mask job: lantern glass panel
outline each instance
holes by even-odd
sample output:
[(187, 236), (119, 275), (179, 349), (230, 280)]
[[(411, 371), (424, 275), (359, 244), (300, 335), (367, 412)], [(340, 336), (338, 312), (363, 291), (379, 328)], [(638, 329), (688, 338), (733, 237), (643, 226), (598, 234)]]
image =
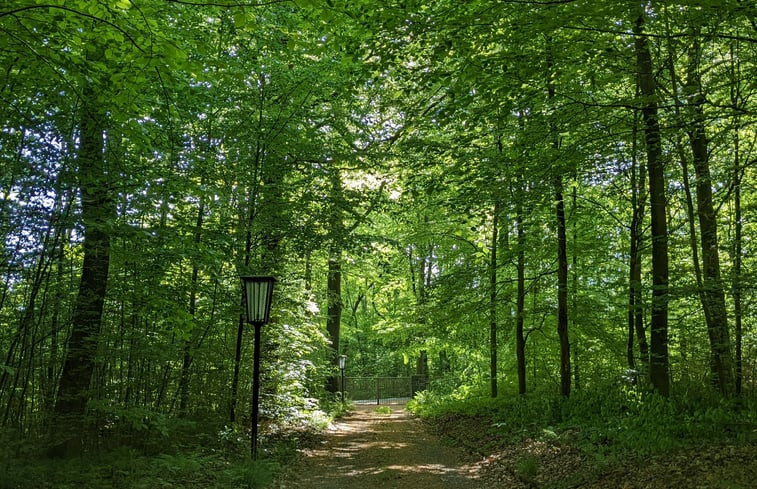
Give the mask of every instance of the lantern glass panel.
[(247, 322), (254, 324), (266, 324), (269, 320), (272, 295), (274, 281), (273, 277), (263, 276), (246, 276), (241, 278), (244, 286), (247, 318)]

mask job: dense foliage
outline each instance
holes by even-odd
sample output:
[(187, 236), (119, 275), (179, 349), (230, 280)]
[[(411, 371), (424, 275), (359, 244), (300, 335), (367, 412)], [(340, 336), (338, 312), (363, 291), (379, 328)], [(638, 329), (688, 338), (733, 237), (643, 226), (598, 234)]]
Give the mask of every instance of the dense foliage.
[[(699, 0), (691, 2), (533, 1), (256, 2), (149, 0), (9, 0), (0, 9), (0, 444), (11, 458), (144, 446), (147, 438), (182, 440), (188, 431), (221, 445), (249, 427), (252, 340), (241, 314), (239, 274), (259, 273), (277, 276), (272, 322), (263, 329), (262, 426), (272, 440), (291, 427), (317, 422), (334, 399), (337, 354), (346, 354), (348, 376), (429, 375), (428, 407), (446, 400), (479, 400), (534, 392), (566, 422), (588, 414), (580, 409), (598, 392), (627, 409), (596, 429), (623, 430), (619, 447), (639, 443), (645, 421), (683, 412), (699, 397), (713, 398), (710, 411), (692, 411), (691, 432), (721, 413), (718, 423), (754, 430), (755, 419), (733, 420), (757, 401), (757, 327), (755, 321), (757, 178), (757, 8), (747, 0)], [(236, 483), (245, 477), (226, 467), (212, 483)], [(495, 405), (502, 412), (540, 413), (515, 402)], [(196, 464), (216, 464), (213, 456), (198, 452)], [(166, 453), (152, 465), (177, 467)]]

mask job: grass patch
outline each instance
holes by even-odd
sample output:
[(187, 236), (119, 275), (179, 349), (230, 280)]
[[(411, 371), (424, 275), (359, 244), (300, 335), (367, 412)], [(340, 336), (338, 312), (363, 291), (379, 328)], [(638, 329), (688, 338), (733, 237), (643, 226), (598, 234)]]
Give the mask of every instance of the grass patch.
[(531, 454), (527, 454), (522, 456), (517, 460), (515, 469), (518, 476), (519, 477), (526, 480), (533, 480), (538, 473), (540, 462), (539, 458)]

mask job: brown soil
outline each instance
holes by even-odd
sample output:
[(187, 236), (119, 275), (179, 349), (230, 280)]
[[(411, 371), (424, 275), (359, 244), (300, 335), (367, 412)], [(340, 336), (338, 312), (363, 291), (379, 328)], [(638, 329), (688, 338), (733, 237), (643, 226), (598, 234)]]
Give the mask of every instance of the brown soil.
[(476, 469), (470, 464), (471, 458), (461, 449), (444, 445), (438, 437), (427, 430), (423, 423), (408, 413), (403, 406), (391, 406), (391, 414), (380, 414), (375, 411), (376, 405), (368, 406), (357, 406), (352, 414), (334, 423), (316, 445), (303, 451), (303, 455), (283, 476), (274, 487), (281, 489), (343, 489), (402, 488), (425, 489), (472, 489), (482, 487), (477, 479)]
[(483, 417), (450, 416), (427, 424), (413, 417), (400, 406), (393, 406), (391, 415), (377, 413), (374, 406), (357, 406), (355, 413), (336, 422), (302, 454), (273, 487), (277, 489), (465, 489), (488, 488), (515, 489), (557, 488), (588, 489), (668, 489), (672, 488), (733, 489), (757, 488), (757, 446), (747, 443), (740, 445), (712, 444), (665, 453), (646, 458), (631, 458), (608, 464), (599, 463), (567, 442), (528, 439), (512, 444), (504, 444)]
[(491, 422), (484, 417), (455, 415), (434, 419), (432, 425), (435, 432), (443, 433), (469, 452), (479, 454), (482, 458), (474, 464), (481, 488), (522, 489), (548, 488), (557, 489), (757, 489), (757, 445), (750, 441), (737, 444), (703, 442), (696, 446), (668, 451), (649, 456), (633, 455), (603, 460), (598, 446), (597, 453), (580, 451), (570, 440), (574, 433), (564, 432), (558, 437), (531, 438), (516, 442), (491, 429)]

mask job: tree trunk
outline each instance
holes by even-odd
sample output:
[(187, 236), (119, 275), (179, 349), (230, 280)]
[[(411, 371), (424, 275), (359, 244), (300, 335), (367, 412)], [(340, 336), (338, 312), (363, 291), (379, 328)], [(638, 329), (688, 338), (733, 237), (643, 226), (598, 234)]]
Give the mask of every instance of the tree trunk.
[(649, 355), (647, 341), (643, 321), (642, 284), (642, 275), (641, 271), (642, 265), (641, 248), (643, 240), (642, 232), (644, 215), (644, 205), (643, 192), (646, 182), (646, 173), (643, 165), (638, 165), (637, 152), (638, 117), (634, 115), (631, 179), (632, 220), (630, 230), (629, 285), (628, 332), (628, 364), (630, 369), (636, 369), (634, 353), (634, 334), (639, 347), (639, 356), (644, 370), (648, 370)]
[(570, 345), (568, 334), (568, 271), (566, 225), (564, 207), (563, 184), (562, 176), (558, 175), (555, 179), (556, 213), (557, 220), (558, 268), (558, 323), (557, 328), (560, 344), (561, 357), (560, 361), (561, 383), (560, 392), (562, 396), (569, 396), (571, 387)]
[[(230, 407), (230, 422), (234, 423), (236, 419), (236, 407), (238, 396), (238, 390), (240, 369), (242, 349), (242, 345), (244, 326), (244, 319), (243, 315), (240, 315), (237, 322), (237, 329), (234, 366), (231, 388)], [(245, 306), (244, 302), (242, 302), (239, 308), (244, 308)]]
[[(734, 212), (734, 234), (732, 258), (733, 264), (733, 277), (732, 281), (734, 309), (736, 360), (735, 384), (736, 394), (741, 396), (743, 380), (743, 336), (742, 313), (741, 277), (743, 247), (742, 242), (742, 234), (743, 228), (741, 202), (741, 190), (742, 170), (740, 160), (740, 138), (739, 134), (740, 118), (738, 110), (733, 117), (734, 137), (733, 145), (734, 151), (733, 188)], [(740, 87), (740, 65), (738, 61), (733, 61), (731, 68), (731, 103), (734, 108), (738, 108), (741, 100)], [(738, 60), (735, 55), (731, 46), (731, 60)]]
[[(341, 315), (342, 311), (341, 284), (341, 250), (332, 249), (328, 262), (327, 293), (328, 298), (327, 313), (327, 331), (333, 351), (331, 363), (338, 367), (338, 357), (339, 351)], [(335, 393), (339, 391), (339, 378), (335, 375), (329, 376), (327, 387), (330, 392)]]
[[(690, 183), (688, 161), (683, 141), (680, 133), (676, 133), (676, 142), (675, 146), (677, 151), (682, 170), (682, 176), (689, 233), (689, 246), (691, 250), (692, 261), (696, 283), (696, 292), (705, 313), (705, 317), (709, 317), (709, 304), (703, 294), (704, 289), (697, 240), (696, 219)], [(675, 67), (675, 52), (670, 46), (667, 54), (667, 63), (670, 76), (672, 93), (677, 95), (674, 98), (675, 116), (681, 120), (683, 107), (678, 96), (679, 92), (678, 78)], [(687, 353), (688, 349), (688, 331), (682, 330), (679, 334), (679, 344), (680, 354), (683, 366), (682, 373), (684, 378), (688, 377)], [(666, 34), (671, 35), (670, 26), (666, 22)]]
[(490, 261), (489, 265), (490, 307), (490, 369), (491, 397), (496, 398), (498, 393), (497, 387), (497, 252), (498, 238), (499, 216), (501, 204), (499, 199), (495, 199), (493, 213), (493, 223)]
[(574, 343), (571, 349), (573, 356), (572, 365), (573, 363), (573, 381), (576, 389), (580, 389), (580, 377), (577, 336), (575, 333), (577, 331), (578, 305), (578, 273), (577, 269), (578, 255), (578, 246), (577, 225), (578, 217), (577, 196), (578, 178), (577, 171), (574, 175), (574, 184), (572, 190), (572, 210), (573, 214), (572, 229), (572, 262), (571, 266), (572, 286), (571, 309), (570, 316), (572, 320), (572, 327), (574, 332)]
[(693, 43), (689, 51), (689, 67), (685, 91), (687, 95), (690, 118), (688, 132), (691, 147), (696, 178), (697, 210), (699, 221), (702, 256), (703, 298), (706, 303), (705, 313), (711, 348), (711, 358), (715, 384), (724, 395), (733, 394), (735, 390), (732, 357), (724, 293), (720, 269), (716, 213), (713, 203), (707, 138), (705, 128), (703, 105), (705, 100), (701, 90), (699, 70), (700, 45), (698, 40), (699, 32), (693, 32)]
[[(557, 272), (558, 292), (557, 330), (560, 346), (560, 394), (566, 397), (570, 395), (572, 373), (571, 368), (570, 345), (568, 333), (568, 271), (567, 244), (563, 179), (558, 167), (554, 171), (553, 181), (555, 196), (555, 207), (557, 226), (557, 248), (558, 268)], [(552, 80), (552, 60), (551, 39), (547, 38), (547, 79), (548, 99), (552, 100), (555, 96), (555, 90)], [(553, 139), (552, 146), (555, 156), (560, 149), (560, 139), (554, 123), (550, 121), (550, 130)]]
[[(192, 350), (194, 338), (196, 334), (194, 330), (196, 325), (195, 321), (199, 268), (195, 257), (192, 266), (189, 303), (188, 312), (193, 322), (193, 327), (189, 338), (184, 340), (183, 349), (183, 357), (179, 388), (180, 405), (179, 409), (181, 414), (186, 414), (188, 406), (190, 375), (190, 370), (192, 362)], [(194, 241), (195, 249), (199, 249), (201, 242), (203, 221), (205, 209), (205, 197), (201, 194), (198, 209), (195, 230)], [(204, 187), (204, 177), (201, 182), (201, 187)]]
[[(7, 232), (12, 226), (12, 219), (7, 211), (8, 205), (11, 201), (9, 197), (14, 188), (22, 166), (22, 159), (27, 147), (26, 143), (27, 139), (27, 130), (25, 129), (19, 132), (21, 132), (12, 163), (8, 172), (8, 165), (4, 165), (4, 174), (2, 177), (2, 195), (0, 195), (0, 230), (3, 233), (0, 236), (1, 243), (7, 243)], [(5, 247), (2, 248), (3, 253), (0, 253), (0, 275), (5, 276), (6, 280), (2, 285), (2, 292), (0, 292), (0, 313), (1, 313), (11, 288), (10, 285), (12, 281), (10, 271), (11, 265), (17, 252), (20, 251), (21, 243), (17, 243), (15, 252), (11, 254), (6, 252)], [(6, 184), (5, 178), (7, 174), (8, 179)]]
[(668, 320), (668, 258), (666, 208), (664, 170), (661, 152), (661, 139), (657, 111), (657, 90), (647, 36), (643, 34), (644, 16), (643, 10), (639, 15), (634, 26), (637, 73), (642, 99), (642, 114), (644, 122), (649, 183), (652, 244), (652, 270), (653, 280), (650, 357), (650, 379), (653, 386), (660, 395), (667, 397), (669, 393)]
[(735, 159), (734, 192), (734, 205), (735, 237), (733, 245), (733, 290), (736, 350), (736, 370), (735, 387), (737, 395), (741, 395), (742, 391), (743, 375), (743, 337), (742, 314), (741, 288), (742, 248), (742, 227), (741, 194), (741, 171), (739, 167), (738, 146), (738, 135), (735, 144), (735, 149), (736, 155)]
[[(24, 362), (29, 362), (34, 356), (34, 336), (37, 328), (39, 312), (46, 308), (40, 305), (38, 300), (41, 296), (43, 304), (48, 294), (49, 278), (52, 272), (52, 263), (59, 259), (59, 250), (67, 215), (73, 198), (63, 189), (59, 176), (54, 189), (55, 199), (45, 227), (41, 227), (38, 239), (42, 243), (36, 265), (30, 269), (25, 281), (29, 283), (24, 305), (17, 329), (13, 335), (6, 354), (5, 365), (14, 369), (12, 382), (8, 385), (9, 370), (4, 368), (0, 375), (0, 401), (4, 402), (5, 409), (0, 426), (7, 426), (14, 403), (18, 397), (17, 415), (22, 412), (28, 399), (24, 394), (26, 387), (23, 377), (28, 375), (24, 367)], [(52, 405), (52, 398), (47, 402)]]
[(115, 209), (111, 200), (103, 156), (103, 134), (105, 115), (93, 101), (96, 95), (89, 89), (84, 94), (80, 131), (79, 168), (83, 229), (83, 262), (80, 286), (73, 313), (71, 333), (59, 383), (58, 394), (54, 412), (54, 434), (57, 438), (50, 453), (56, 455), (80, 452), (85, 435), (84, 420), (99, 338), (103, 308), (107, 286), (110, 252), (110, 239), (108, 227), (115, 219)]
[[(338, 358), (340, 350), (340, 332), (342, 309), (341, 280), (341, 266), (342, 252), (341, 245), (344, 233), (341, 208), (339, 202), (341, 198), (342, 188), (341, 176), (338, 168), (333, 168), (331, 176), (332, 191), (330, 222), (331, 243), (329, 249), (327, 280), (327, 332), (332, 348), (331, 363), (334, 368), (338, 368)], [(327, 391), (334, 393), (339, 392), (339, 379), (337, 375), (330, 375), (327, 381)]]
[(517, 246), (517, 280), (516, 321), (516, 356), (519, 394), (524, 395), (526, 392), (526, 371), (524, 327), (525, 309), (525, 237), (522, 201), (525, 196), (523, 186), (522, 176), (519, 176), (516, 202)]
[[(252, 229), (258, 215), (258, 196), (260, 185), (260, 177), (264, 160), (265, 150), (265, 145), (262, 138), (264, 123), (264, 111), (266, 98), (265, 93), (266, 83), (263, 75), (261, 73), (258, 85), (259, 91), (257, 111), (257, 131), (258, 137), (255, 142), (255, 149), (253, 161), (253, 172), (250, 185), (246, 215), (241, 219), (246, 219), (245, 244), (243, 263), (243, 269), (239, 272), (249, 273), (252, 254)], [(245, 320), (245, 303), (243, 297), (240, 301), (240, 313), (237, 324), (237, 332), (234, 363), (230, 399), (230, 421), (234, 422), (236, 418), (236, 408), (238, 397), (238, 391), (243, 335)]]

